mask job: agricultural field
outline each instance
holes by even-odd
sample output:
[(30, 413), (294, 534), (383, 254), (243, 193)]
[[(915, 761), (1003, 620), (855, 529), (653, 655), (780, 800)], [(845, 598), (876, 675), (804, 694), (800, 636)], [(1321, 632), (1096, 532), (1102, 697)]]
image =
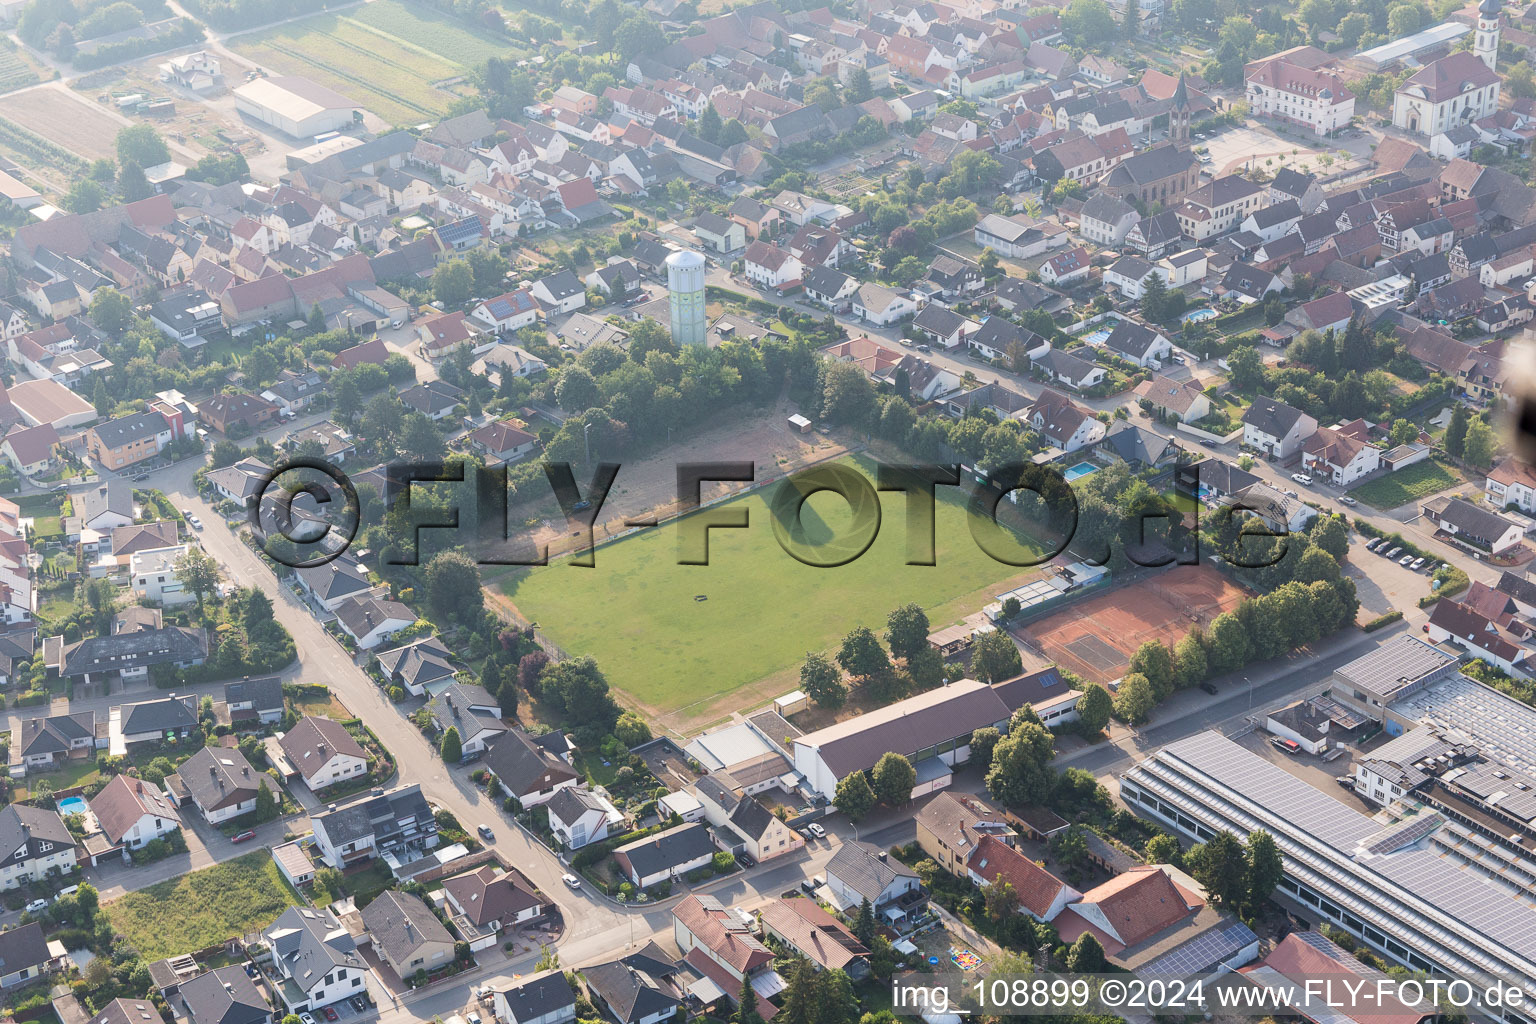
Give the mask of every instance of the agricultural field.
[(238, 37), (230, 44), (241, 55), (275, 72), (311, 78), (340, 92), (392, 124), (408, 124), (442, 115), (469, 87), (459, 82), (475, 65), (496, 54), (516, 55), (517, 51), (498, 45), (453, 19), (395, 0), (378, 0), (342, 14), (322, 14), (270, 30)]
[[(100, 158), (115, 158), (116, 133), (125, 125), (90, 101), (81, 99), (61, 87), (42, 87), (22, 94), (0, 97), (0, 117), (44, 139), (51, 144), (88, 161)], [(0, 140), (10, 144), (11, 139)]]
[[(597, 549), (595, 569), (575, 569), (560, 562), (511, 575), (501, 588), (520, 613), (570, 655), (593, 655), (623, 699), (674, 729), (706, 723), (734, 709), (745, 709), (790, 689), (806, 650), (830, 649), (853, 627), (865, 625), (883, 632), (888, 611), (910, 601), (922, 605), (936, 629), (975, 611), (1008, 585), (1039, 576), (1039, 568), (1015, 567), (992, 559), (972, 539), (965, 500), (957, 488), (939, 488), (935, 522), (936, 566), (908, 566), (905, 497), (897, 493), (881, 494), (882, 526), (869, 549), (850, 563), (830, 569), (801, 564), (776, 541), (770, 502), (775, 488), (766, 486), (715, 508), (747, 510), (749, 529), (710, 530), (707, 566), (679, 565), (679, 521), (674, 521)], [(848, 535), (853, 513), (841, 496), (823, 492), (808, 499), (801, 520), (805, 542), (815, 548)], [(870, 461), (847, 461), (867, 477), (874, 471)]]
[(8, 38), (0, 37), (0, 93), (5, 93), (36, 83), (42, 79), (37, 66), (24, 56), (14, 42)]
[(106, 906), (113, 928), (148, 961), (200, 949), (266, 926), (296, 899), (280, 875), (268, 851), (264, 849), (130, 893)]
[(1350, 491), (1357, 500), (1384, 511), (1394, 509), (1409, 502), (1424, 498), (1462, 483), (1461, 478), (1435, 460), (1430, 459), (1378, 478)]

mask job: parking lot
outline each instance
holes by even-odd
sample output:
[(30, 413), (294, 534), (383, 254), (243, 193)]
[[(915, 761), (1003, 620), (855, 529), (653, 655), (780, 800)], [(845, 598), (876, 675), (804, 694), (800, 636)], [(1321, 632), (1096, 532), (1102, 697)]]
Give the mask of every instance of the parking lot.
[(1418, 600), (1430, 592), (1428, 565), (1416, 572), (1393, 560), (1367, 550), (1368, 538), (1357, 534), (1353, 535), (1343, 570), (1355, 583), (1362, 610), (1361, 620), (1367, 620), (1400, 608), (1410, 621), (1427, 614), (1418, 609)]
[(1325, 761), (1319, 756), (1303, 752), (1292, 754), (1284, 753), (1271, 742), (1274, 737), (1260, 728), (1239, 738), (1237, 742), (1317, 789), (1356, 809), (1373, 814), (1377, 808), (1372, 804), (1354, 795), (1353, 790), (1339, 785), (1337, 777), (1353, 774), (1352, 763), (1353, 750), (1331, 761)]

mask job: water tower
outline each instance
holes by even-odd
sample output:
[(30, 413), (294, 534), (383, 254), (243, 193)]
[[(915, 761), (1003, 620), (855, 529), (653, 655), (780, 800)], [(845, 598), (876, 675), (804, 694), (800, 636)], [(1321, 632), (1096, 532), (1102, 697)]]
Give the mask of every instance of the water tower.
[(665, 261), (669, 294), (669, 306), (672, 339), (680, 346), (706, 344), (706, 261), (702, 255), (692, 250), (684, 250), (672, 253)]

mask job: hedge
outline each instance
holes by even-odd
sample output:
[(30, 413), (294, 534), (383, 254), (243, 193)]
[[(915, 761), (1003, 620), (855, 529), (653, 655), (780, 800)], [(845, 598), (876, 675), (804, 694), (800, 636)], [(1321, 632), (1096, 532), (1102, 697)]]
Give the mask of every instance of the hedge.
[(1362, 627), (1364, 632), (1373, 632), (1403, 619), (1403, 612), (1398, 609), (1394, 609), (1369, 621)]

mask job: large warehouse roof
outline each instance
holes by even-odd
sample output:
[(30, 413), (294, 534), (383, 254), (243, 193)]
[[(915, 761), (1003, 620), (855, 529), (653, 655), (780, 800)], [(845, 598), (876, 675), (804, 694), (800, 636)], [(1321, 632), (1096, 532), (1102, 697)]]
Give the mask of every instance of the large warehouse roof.
[(358, 107), (356, 103), (332, 89), (303, 77), (279, 77), (275, 78), (259, 78), (236, 89), (235, 96), (268, 108), (281, 116), (298, 122), (328, 110), (349, 110)]

